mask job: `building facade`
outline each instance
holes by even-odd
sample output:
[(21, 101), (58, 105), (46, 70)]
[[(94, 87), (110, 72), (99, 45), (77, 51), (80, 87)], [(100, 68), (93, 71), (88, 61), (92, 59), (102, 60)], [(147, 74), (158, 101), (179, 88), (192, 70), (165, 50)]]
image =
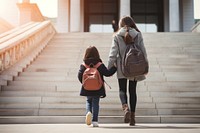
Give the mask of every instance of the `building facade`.
[[(57, 0), (58, 4), (58, 8), (57, 17), (55, 21), (55, 26), (57, 31), (62, 33), (67, 32), (113, 32), (112, 25), (111, 26), (112, 20), (118, 21), (121, 17), (125, 15), (129, 15), (133, 17), (139, 29), (143, 32), (189, 32), (194, 24), (194, 4), (193, 0)], [(11, 23), (14, 27), (20, 25), (20, 18), (28, 19), (32, 16), (28, 10), (24, 9), (23, 12), (18, 8), (16, 3), (30, 3), (30, 0), (11, 0), (3, 2), (7, 5), (1, 5), (1, 8), (5, 8), (1, 15), (4, 19)]]
[(18, 0), (4, 0), (3, 5), (1, 2), (0, 7), (0, 17), (2, 18), (11, 24), (12, 26), (17, 27), (19, 24), (19, 14), (18, 16), (19, 12), (18, 14), (19, 11), (17, 7), (16, 3), (18, 3)]
[(193, 0), (58, 0), (58, 14), (56, 27), (57, 27), (58, 32), (111, 32), (113, 31), (111, 23), (114, 18), (117, 22), (123, 15), (129, 15), (133, 17), (137, 25), (142, 32), (189, 32), (194, 24), (194, 7)]

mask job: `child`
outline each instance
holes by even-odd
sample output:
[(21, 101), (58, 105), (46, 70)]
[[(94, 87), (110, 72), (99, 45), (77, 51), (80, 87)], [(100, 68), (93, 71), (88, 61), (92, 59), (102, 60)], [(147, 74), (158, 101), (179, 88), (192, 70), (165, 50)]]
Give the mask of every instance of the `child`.
[[(105, 91), (104, 85), (102, 85), (102, 87), (98, 90), (93, 91), (91, 90), (87, 90), (82, 86), (80, 93), (81, 96), (85, 96), (87, 97), (86, 104), (86, 117), (85, 121), (87, 125), (91, 125), (92, 122), (93, 126), (94, 127), (98, 127), (98, 122), (99, 106), (99, 102), (100, 98), (102, 98), (106, 96)], [(85, 64), (89, 66), (91, 65), (95, 65), (100, 62), (102, 63), (97, 69), (99, 72), (103, 81), (104, 81), (103, 76), (109, 76), (113, 75), (116, 71), (116, 67), (113, 67), (108, 70), (102, 62), (102, 61), (100, 58), (99, 53), (96, 47), (92, 46), (91, 46), (87, 48), (85, 52), (84, 60), (83, 60)], [(80, 66), (80, 69), (78, 73), (78, 78), (81, 83), (82, 83), (82, 80), (83, 74), (86, 69), (86, 68), (82, 63)]]

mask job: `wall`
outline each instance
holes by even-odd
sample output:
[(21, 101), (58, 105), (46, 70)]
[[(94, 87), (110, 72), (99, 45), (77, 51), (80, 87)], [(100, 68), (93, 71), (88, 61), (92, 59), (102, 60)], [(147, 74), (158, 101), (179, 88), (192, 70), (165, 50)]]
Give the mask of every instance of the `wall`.
[(69, 4), (70, 6), (70, 1), (68, 0), (58, 0), (58, 14), (56, 26), (57, 31), (61, 33), (65, 33), (70, 31), (69, 20), (69, 16), (70, 16), (69, 12), (70, 8)]
[(13, 27), (11, 24), (4, 20), (5, 19), (0, 18), (0, 34), (7, 31), (12, 29)]
[(17, 4), (18, 0), (1, 0), (0, 5), (0, 16), (12, 25), (16, 27), (17, 26), (19, 25), (19, 17), (18, 19), (19, 13), (18, 15), (19, 11), (17, 7)]
[(194, 9), (193, 0), (182, 0), (182, 12), (183, 10), (182, 14), (183, 13), (182, 15), (183, 19), (182, 17), (183, 22), (182, 20), (183, 23), (182, 28), (183, 28), (182, 30), (183, 32), (187, 32), (191, 31), (191, 29), (194, 24)]

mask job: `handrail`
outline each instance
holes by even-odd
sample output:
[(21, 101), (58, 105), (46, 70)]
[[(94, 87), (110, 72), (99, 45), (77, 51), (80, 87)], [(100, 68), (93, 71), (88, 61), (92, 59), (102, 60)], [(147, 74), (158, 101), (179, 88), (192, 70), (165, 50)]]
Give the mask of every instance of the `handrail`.
[(17, 30), (12, 32), (11, 33), (4, 36), (5, 37), (0, 38), (0, 45), (5, 42), (11, 39), (12, 38), (13, 38), (23, 33), (24, 32), (25, 32), (34, 27), (38, 25), (40, 23), (34, 23), (27, 26), (23, 27), (21, 27)]
[(30, 22), (25, 24), (10, 30), (0, 34), (0, 39), (8, 35), (18, 31), (18, 30), (23, 28), (29, 25), (34, 23), (35, 22)]
[(10, 67), (27, 55), (36, 48), (42, 45), (44, 46), (48, 43), (55, 33), (56, 32), (53, 26), (50, 21), (44, 21), (42, 22), (38, 22), (34, 24), (31, 25), (35, 25), (31, 28), (26, 30), (22, 29), (19, 29), (22, 31), (17, 32), (18, 34), (0, 44), (0, 72), (1, 72)]
[(192, 32), (200, 32), (200, 21), (198, 21), (191, 29)]

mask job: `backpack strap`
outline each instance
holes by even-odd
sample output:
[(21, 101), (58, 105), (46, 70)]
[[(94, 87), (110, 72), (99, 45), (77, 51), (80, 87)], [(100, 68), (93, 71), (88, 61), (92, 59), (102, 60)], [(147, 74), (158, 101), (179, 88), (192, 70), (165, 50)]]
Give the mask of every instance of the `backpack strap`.
[(87, 68), (89, 68), (89, 66), (87, 64), (83, 63), (81, 64)]
[(103, 63), (99, 62), (95, 65), (93, 66), (96, 68), (97, 68)]
[[(99, 62), (95, 65), (93, 66), (96, 68), (98, 68), (102, 63), (103, 62)], [(108, 89), (112, 89), (110, 85), (104, 80), (102, 78), (102, 81), (110, 88)], [(87, 68), (89, 68), (89, 65), (87, 65), (84, 63), (81, 64), (83, 65)]]
[[(99, 62), (95, 65), (93, 66), (96, 68), (98, 68), (102, 63), (103, 62)], [(90, 68), (90, 66), (84, 63), (81, 64), (87, 68)]]

